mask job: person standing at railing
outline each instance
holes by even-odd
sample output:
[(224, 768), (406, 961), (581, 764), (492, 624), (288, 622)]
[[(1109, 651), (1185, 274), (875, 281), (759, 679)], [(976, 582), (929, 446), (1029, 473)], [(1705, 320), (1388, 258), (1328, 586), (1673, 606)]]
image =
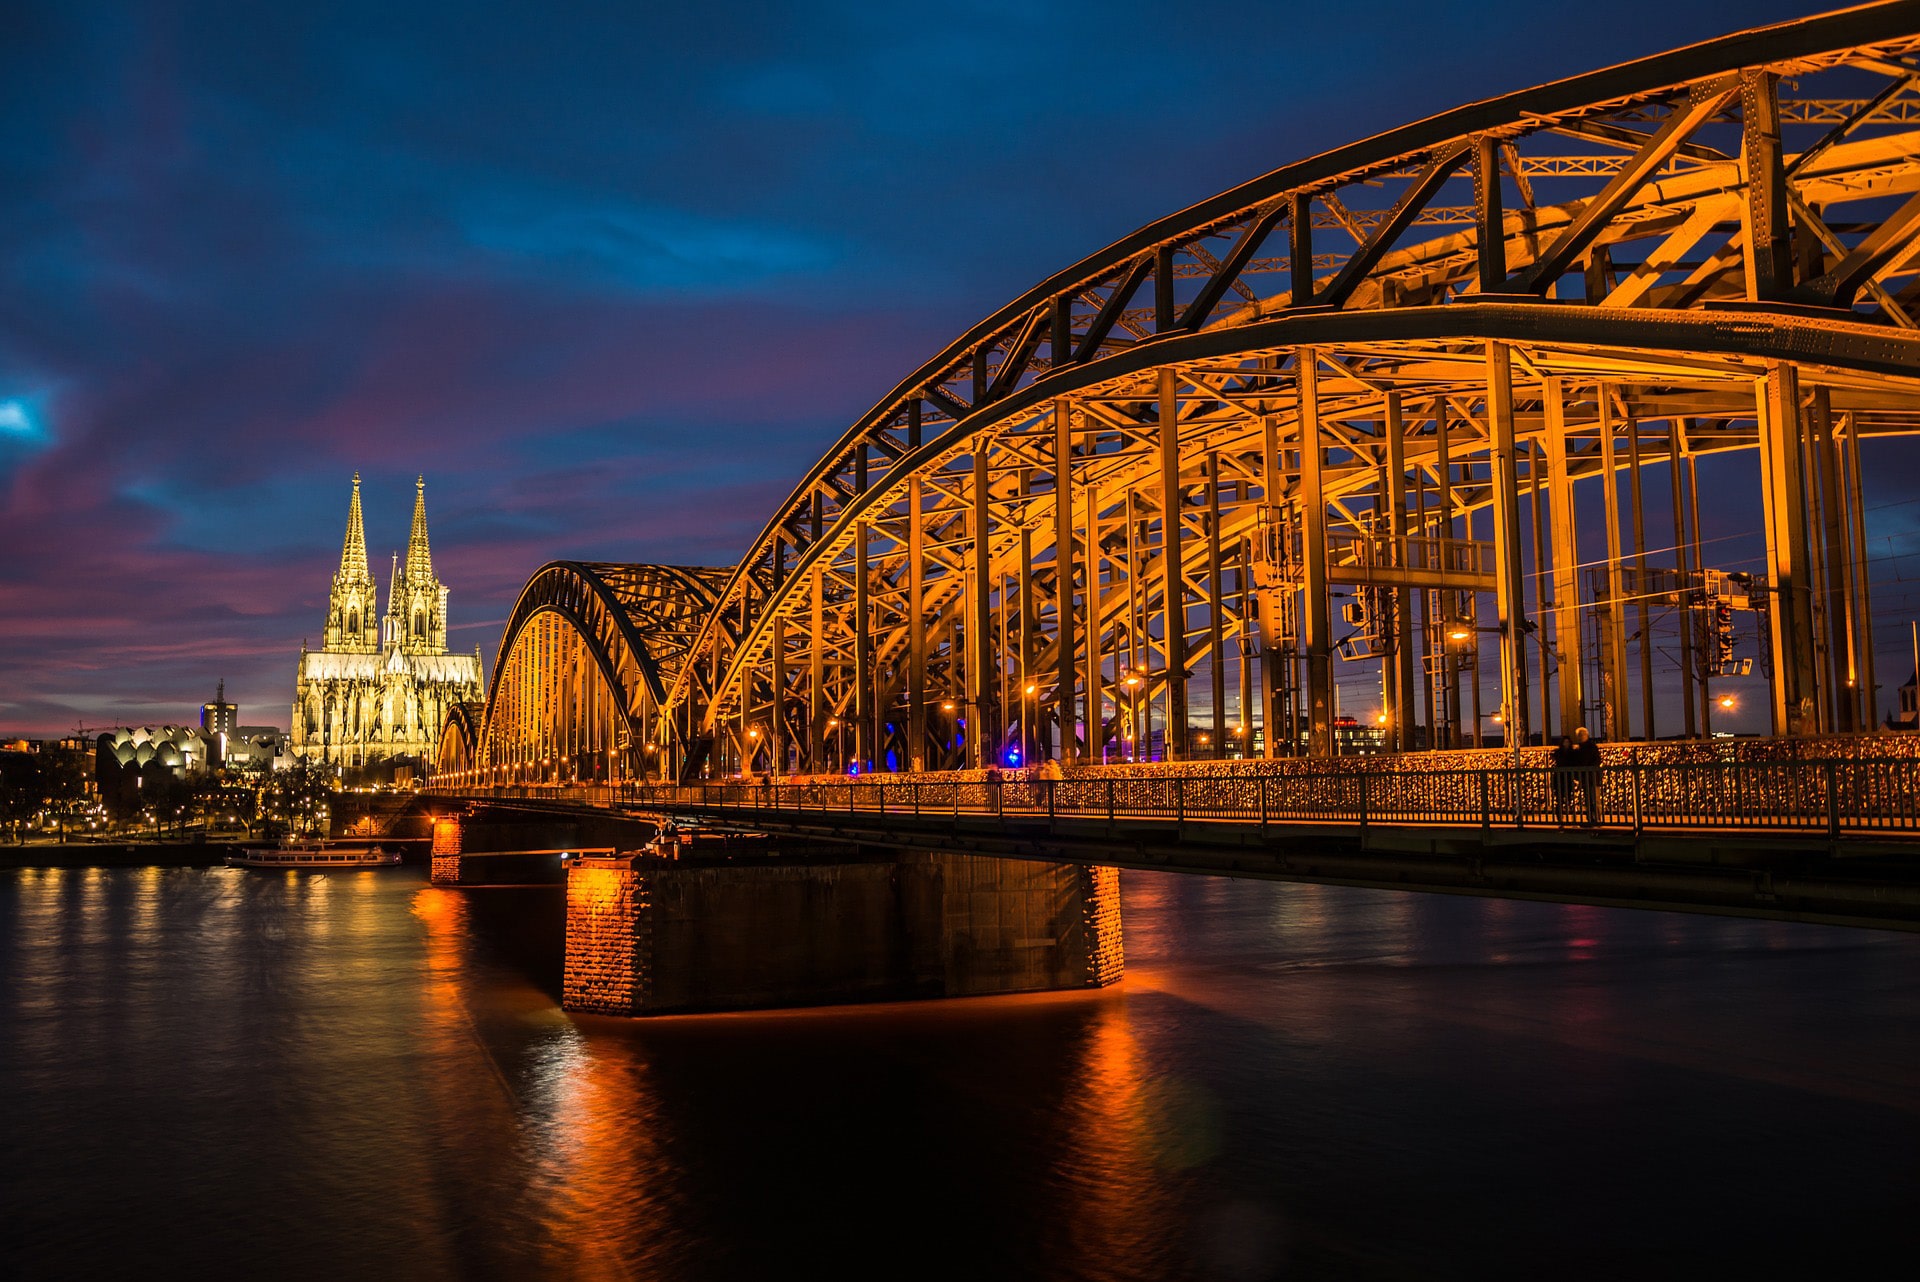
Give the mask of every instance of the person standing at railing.
[(1571, 737), (1564, 735), (1559, 738), (1552, 751), (1550, 781), (1556, 822), (1564, 828), (1574, 788), (1575, 746)]
[(988, 765), (985, 775), (988, 801), (991, 812), (995, 814), (1002, 813), (1002, 791), (1003, 777), (997, 765)]
[(1058, 761), (1048, 758), (1035, 771), (1036, 804), (1051, 811), (1053, 804), (1055, 784), (1064, 779), (1064, 773)]
[(1599, 819), (1598, 794), (1601, 765), (1601, 756), (1598, 742), (1593, 740), (1586, 726), (1580, 726), (1573, 731), (1572, 762), (1584, 809), (1584, 827), (1596, 826)]

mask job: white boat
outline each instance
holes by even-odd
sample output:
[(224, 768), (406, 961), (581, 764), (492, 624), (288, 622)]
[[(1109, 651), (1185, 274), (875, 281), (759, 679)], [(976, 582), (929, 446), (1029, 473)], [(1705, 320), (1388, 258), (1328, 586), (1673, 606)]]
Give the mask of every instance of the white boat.
[(400, 851), (388, 851), (376, 844), (331, 844), (315, 841), (302, 842), (284, 839), (274, 846), (242, 846), (237, 853), (226, 856), (226, 866), (252, 868), (335, 869), (372, 868), (398, 865), (403, 861)]

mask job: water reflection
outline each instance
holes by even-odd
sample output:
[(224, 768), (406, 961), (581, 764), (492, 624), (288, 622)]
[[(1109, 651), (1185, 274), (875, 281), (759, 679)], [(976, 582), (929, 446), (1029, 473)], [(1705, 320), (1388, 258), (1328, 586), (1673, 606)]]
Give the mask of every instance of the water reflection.
[(1767, 1243), (1756, 1263), (1815, 1262), (1892, 1237), (1917, 1192), (1920, 949), (1910, 937), (1659, 914), (1136, 874), (1125, 880), (1129, 980), (1103, 993), (640, 1021), (570, 1018), (555, 1007), (562, 902), (556, 890), (462, 893), (428, 887), (407, 870), (309, 876), (150, 869), (107, 872), (15, 871), (0, 881), (0, 1208), (11, 1228), (0, 1254), (6, 1276), (124, 1272), (129, 1262), (186, 1263), (207, 1274), (767, 1278), (824, 1260), (841, 1276), (1118, 1279), (1402, 1276), (1519, 1274), (1551, 1258), (1555, 1276), (1661, 1273), (1690, 1261), (1738, 1262), (1742, 1240)]

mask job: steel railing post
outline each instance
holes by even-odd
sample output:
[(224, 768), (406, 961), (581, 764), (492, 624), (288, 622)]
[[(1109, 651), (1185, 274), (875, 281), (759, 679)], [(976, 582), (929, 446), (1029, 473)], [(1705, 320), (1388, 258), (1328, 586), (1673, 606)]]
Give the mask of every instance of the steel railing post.
[(1358, 820), (1363, 843), (1365, 834), (1368, 824), (1368, 809), (1367, 772), (1363, 769), (1358, 775)]
[(1115, 781), (1110, 775), (1106, 780), (1107, 819), (1110, 827), (1115, 823)]
[(1268, 827), (1269, 817), (1269, 812), (1267, 788), (1268, 782), (1267, 777), (1259, 774), (1256, 778), (1258, 800), (1259, 822), (1263, 831)]
[(1490, 835), (1491, 819), (1488, 771), (1483, 768), (1477, 772), (1478, 781), (1481, 821), (1483, 836)]
[(1824, 763), (1824, 768), (1828, 824), (1827, 828), (1830, 839), (1837, 839), (1841, 830), (1841, 820), (1839, 808), (1838, 777), (1837, 762), (1830, 759)]
[(1185, 809), (1184, 802), (1184, 778), (1176, 776), (1174, 781), (1175, 791), (1176, 825), (1184, 824)]

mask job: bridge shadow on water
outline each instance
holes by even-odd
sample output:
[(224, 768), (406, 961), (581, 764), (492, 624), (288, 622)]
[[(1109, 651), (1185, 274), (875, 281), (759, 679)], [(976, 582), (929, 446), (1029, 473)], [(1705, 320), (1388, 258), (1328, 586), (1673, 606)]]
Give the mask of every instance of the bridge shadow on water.
[(475, 889), (455, 891), (464, 901), (465, 944), (492, 964), (518, 974), (557, 1005), (561, 1001), (565, 946), (565, 887), (558, 885), (534, 886)]

